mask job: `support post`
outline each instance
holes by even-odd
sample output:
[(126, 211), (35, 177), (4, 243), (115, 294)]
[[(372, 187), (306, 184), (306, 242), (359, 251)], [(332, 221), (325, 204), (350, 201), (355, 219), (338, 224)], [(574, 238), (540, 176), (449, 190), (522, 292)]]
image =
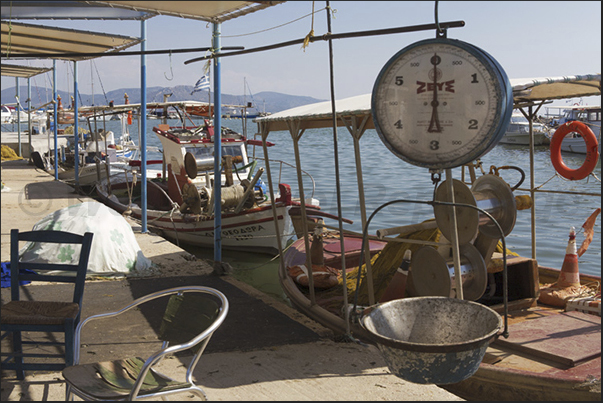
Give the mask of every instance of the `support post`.
[(146, 20), (141, 21), (141, 22), (141, 52), (141, 100), (139, 114), (139, 123), (140, 127), (139, 134), (140, 143), (141, 163), (141, 232), (144, 233), (148, 232), (147, 225), (147, 147), (146, 143), (147, 129), (147, 122), (146, 120), (147, 112), (146, 64), (146, 56), (144, 52), (146, 51)]
[[(221, 263), (221, 230), (222, 226), (221, 213), (221, 162), (222, 158), (221, 141), (221, 65), (220, 58), (216, 57), (213, 61), (214, 65), (214, 185), (213, 189), (214, 195), (214, 271)], [(212, 43), (214, 51), (219, 53), (221, 45), (220, 31), (221, 27), (221, 23), (213, 23), (213, 36)]]
[(53, 117), (53, 124), (54, 146), (54, 176), (55, 180), (58, 180), (58, 107), (57, 92), (57, 88), (56, 81), (57, 83), (56, 63), (56, 59), (53, 59), (53, 98), (54, 102), (53, 109), (54, 110)]
[(75, 144), (74, 147), (75, 151), (74, 162), (74, 174), (75, 188), (78, 189), (79, 187), (79, 127), (78, 123), (79, 119), (78, 114), (79, 114), (78, 107), (78, 76), (77, 61), (74, 61), (74, 103), (73, 107), (74, 119), (74, 140)]

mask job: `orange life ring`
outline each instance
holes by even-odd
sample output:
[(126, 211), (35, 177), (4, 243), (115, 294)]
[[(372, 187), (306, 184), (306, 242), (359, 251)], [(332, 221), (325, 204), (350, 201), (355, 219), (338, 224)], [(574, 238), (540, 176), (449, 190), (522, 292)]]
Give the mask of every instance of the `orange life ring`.
[[(598, 147), (598, 142), (596, 137), (592, 130), (585, 124), (579, 121), (571, 121), (560, 126), (555, 132), (550, 144), (550, 153), (551, 161), (556, 171), (563, 177), (570, 180), (580, 180), (586, 178), (593, 171), (597, 164), (599, 156)], [(563, 161), (561, 155), (561, 144), (565, 136), (572, 132), (578, 132), (582, 137), (586, 143), (586, 157), (582, 166), (577, 169), (570, 169)]]

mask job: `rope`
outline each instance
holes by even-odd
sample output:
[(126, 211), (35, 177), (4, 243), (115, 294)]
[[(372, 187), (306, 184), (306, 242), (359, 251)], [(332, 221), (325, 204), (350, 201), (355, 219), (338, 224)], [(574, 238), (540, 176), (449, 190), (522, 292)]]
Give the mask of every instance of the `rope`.
[[(102, 91), (106, 101), (107, 106), (109, 103), (102, 81), (96, 65), (94, 60), (92, 60), (92, 63), (96, 71)], [(94, 103), (94, 100), (93, 101)]]
[(313, 0), (312, 5), (312, 16), (311, 29), (307, 36), (304, 39), (302, 46), (302, 48), (304, 51), (305, 53), (305, 48), (309, 45), (310, 41), (310, 38), (314, 36), (314, 28), (313, 30), (314, 22), (314, 9), (315, 3)]
[(164, 76), (168, 81), (172, 81), (174, 77), (173, 75), (172, 62), (172, 54), (171, 49), (169, 53), (169, 58), (170, 68), (171, 78), (168, 78), (164, 71)]
[[(248, 36), (266, 32), (275, 29), (283, 27), (303, 19), (309, 17), (307, 16), (312, 16), (313, 19), (314, 15), (314, 1), (313, 4), (313, 9), (312, 13), (303, 16), (283, 24), (262, 30), (249, 33), (236, 35), (222, 36), (222, 38), (232, 38), (237, 37)], [(317, 11), (315, 12), (319, 12), (326, 9), (326, 7)]]

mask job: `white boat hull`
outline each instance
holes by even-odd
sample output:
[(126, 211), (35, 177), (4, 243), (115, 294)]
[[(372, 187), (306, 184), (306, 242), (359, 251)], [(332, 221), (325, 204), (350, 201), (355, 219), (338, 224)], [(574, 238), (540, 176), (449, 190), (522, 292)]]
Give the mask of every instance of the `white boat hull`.
[[(270, 202), (264, 202), (259, 207), (246, 210), (238, 214), (223, 212), (221, 218), (222, 235), (221, 242), (222, 247), (226, 249), (268, 253), (278, 253), (278, 243), (272, 208)], [(171, 211), (147, 209), (147, 222), (150, 227), (161, 230), (163, 236), (179, 243), (202, 247), (213, 247), (215, 243), (214, 238), (214, 217), (210, 216), (183, 214), (177, 208)], [(131, 216), (137, 219), (142, 219), (142, 214), (140, 206), (135, 204), (128, 206), (122, 202), (114, 195), (108, 196), (106, 181), (102, 181), (97, 187), (97, 193), (101, 201), (121, 213), (131, 211)], [(291, 206), (283, 203), (277, 203), (276, 214), (281, 236), (281, 246), (285, 247), (288, 241), (295, 233), (292, 220), (289, 214)]]
[[(566, 152), (582, 154), (586, 154), (587, 150), (586, 149), (586, 144), (583, 138), (579, 137), (569, 138), (571, 137), (567, 137), (562, 140), (561, 146), (561, 151)], [(601, 153), (601, 143), (599, 140), (598, 145), (598, 149), (600, 155)]]
[[(273, 218), (272, 209), (265, 209), (234, 216), (222, 216), (221, 245), (227, 249), (240, 250), (253, 252), (262, 251), (273, 253), (278, 253), (277, 236)], [(213, 247), (215, 243), (214, 236), (214, 222), (213, 218), (204, 221), (194, 222), (173, 221), (163, 218), (152, 222), (151, 225), (162, 229), (163, 235), (175, 241), (202, 247)], [(280, 232), (288, 235), (281, 237), (282, 247), (286, 246), (288, 240), (294, 232), (292, 222), (288, 214), (289, 206), (277, 207), (277, 214)], [(152, 212), (147, 214), (149, 223), (155, 218), (157, 212)], [(136, 214), (133, 208), (133, 214)]]
[[(521, 133), (511, 133), (507, 132), (501, 139), (499, 142), (501, 144), (524, 145), (530, 145), (530, 138), (529, 134)], [(537, 146), (549, 144), (550, 142), (547, 136), (543, 133), (534, 133), (534, 145)]]

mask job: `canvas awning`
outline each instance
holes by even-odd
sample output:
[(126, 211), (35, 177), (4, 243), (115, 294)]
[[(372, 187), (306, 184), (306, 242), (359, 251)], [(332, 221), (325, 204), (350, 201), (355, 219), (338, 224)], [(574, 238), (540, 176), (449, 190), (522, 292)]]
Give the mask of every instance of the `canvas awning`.
[(178, 1), (86, 1), (85, 3), (92, 5), (106, 5), (112, 7), (140, 11), (145, 11), (158, 14), (183, 18), (195, 19), (215, 23), (219, 23), (251, 13), (281, 3), (285, 1)]
[(155, 16), (156, 14), (143, 11), (132, 10), (120, 8), (107, 7), (106, 5), (92, 5), (84, 1), (19, 1), (1, 0), (1, 16), (2, 20), (62, 20), (66, 19), (75, 20), (144, 20)]
[(543, 101), (601, 95), (601, 73), (581, 75), (544, 78), (518, 79), (511, 79), (515, 108), (520, 107), (524, 104)]
[[(287, 121), (299, 121), (301, 129), (319, 128), (332, 127), (332, 111), (331, 100), (317, 103), (305, 105), (278, 112), (265, 117), (256, 118), (255, 121), (267, 126), (268, 131), (288, 130)], [(340, 126), (346, 125), (341, 117), (352, 117), (363, 118), (368, 115), (367, 129), (374, 128), (371, 113), (371, 94), (365, 94), (338, 100), (336, 102), (337, 125)]]
[(29, 66), (18, 65), (6, 64), (1, 64), (1, 75), (9, 77), (30, 78), (37, 75), (50, 71), (52, 71), (52, 68), (37, 67)]
[(57, 59), (76, 60), (85, 60), (93, 57), (87, 55), (63, 57), (59, 55), (63, 53), (106, 53), (117, 52), (135, 45), (141, 42), (140, 38), (127, 36), (45, 26), (7, 21), (2, 20), (1, 25), (1, 48), (3, 60), (19, 58), (19, 54), (57, 54)]
[[(596, 74), (581, 75), (549, 78), (515, 79), (510, 80), (513, 89), (514, 105), (517, 108), (530, 103), (551, 100), (601, 95), (601, 74)], [(298, 121), (301, 129), (332, 127), (332, 109), (330, 101), (326, 101), (293, 108), (264, 117), (257, 118), (255, 121), (265, 126), (268, 131), (288, 130), (287, 122)], [(365, 94), (336, 101), (337, 126), (342, 126), (346, 124), (341, 118), (345, 117), (357, 117), (369, 116), (365, 129), (374, 128), (371, 112), (371, 94)]]

